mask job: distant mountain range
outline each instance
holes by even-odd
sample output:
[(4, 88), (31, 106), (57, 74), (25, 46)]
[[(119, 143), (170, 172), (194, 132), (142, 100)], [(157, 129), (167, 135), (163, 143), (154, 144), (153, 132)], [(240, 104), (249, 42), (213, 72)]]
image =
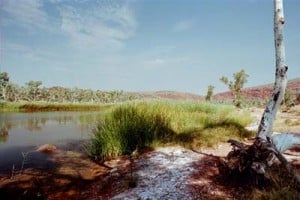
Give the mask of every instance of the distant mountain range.
[[(183, 100), (204, 100), (205, 98), (206, 97), (200, 95), (189, 93), (182, 92), (168, 91), (156, 91), (154, 92), (134, 92), (130, 94), (135, 95), (136, 95), (140, 97), (140, 98), (151, 99), (162, 99)], [(263, 85), (252, 87), (246, 88), (242, 90), (243, 95), (246, 99), (253, 100), (264, 100), (268, 99), (271, 95), (273, 88), (273, 84), (265, 84), (267, 85)], [(288, 81), (287, 90), (293, 94), (299, 94), (300, 92), (300, 78), (296, 78)], [(233, 95), (231, 91), (216, 94), (213, 96), (213, 100), (222, 101), (228, 101), (233, 99)]]
[(153, 92), (137, 92), (131, 93), (132, 95), (137, 96), (138, 96), (143, 99), (159, 99), (178, 100), (204, 100), (204, 97), (199, 95), (185, 92), (167, 91), (157, 91)]

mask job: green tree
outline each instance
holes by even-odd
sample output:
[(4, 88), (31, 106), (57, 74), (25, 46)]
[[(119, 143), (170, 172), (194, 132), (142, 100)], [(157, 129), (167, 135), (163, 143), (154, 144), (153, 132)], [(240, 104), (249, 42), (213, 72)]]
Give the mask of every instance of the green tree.
[(21, 88), (16, 84), (9, 82), (9, 84), (7, 86), (6, 93), (6, 97), (7, 101), (16, 102), (20, 100), (21, 94), (20, 96), (21, 92)]
[(27, 87), (28, 96), (30, 100), (35, 101), (36, 101), (39, 95), (40, 95), (41, 89), (39, 88), (42, 84), (42, 82), (40, 81), (30, 81), (26, 83)]
[(1, 95), (1, 99), (5, 101), (7, 100), (7, 87), (9, 83), (9, 77), (7, 72), (1, 72), (0, 75), (0, 79)]
[(235, 106), (240, 107), (241, 107), (241, 100), (242, 96), (241, 91), (244, 86), (244, 85), (247, 81), (247, 78), (250, 76), (243, 70), (242, 70), (238, 72), (233, 74), (233, 80), (231, 81), (229, 81), (227, 77), (223, 76), (220, 79), (220, 81), (224, 83), (224, 84), (228, 86), (229, 90), (233, 93), (234, 97), (234, 99), (233, 101)]
[(215, 87), (211, 85), (209, 85), (208, 88), (207, 93), (205, 99), (207, 101), (211, 101), (212, 95), (213, 95), (213, 91)]

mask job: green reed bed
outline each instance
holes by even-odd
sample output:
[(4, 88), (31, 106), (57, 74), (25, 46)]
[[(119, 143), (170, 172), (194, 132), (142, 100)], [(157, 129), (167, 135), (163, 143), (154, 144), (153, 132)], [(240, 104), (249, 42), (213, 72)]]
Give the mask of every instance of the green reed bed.
[(0, 103), (0, 108), (1, 112), (34, 112), (55, 111), (99, 111), (104, 110), (112, 106), (108, 104), (99, 104), (79, 103), (58, 103), (38, 102), (2, 102), (4, 103)]
[(251, 122), (251, 118), (248, 114), (235, 111), (234, 107), (200, 102), (150, 101), (148, 102), (138, 102), (125, 104), (114, 107), (104, 118), (103, 120), (94, 131), (94, 137), (90, 146), (88, 149), (91, 156), (102, 158), (107, 157), (113, 157), (126, 154), (128, 155), (135, 151), (139, 152), (147, 147), (153, 147), (154, 145), (175, 144), (180, 144), (186, 146), (212, 146), (222, 141), (226, 141), (229, 138), (242, 138), (251, 136), (253, 134), (243, 128)]

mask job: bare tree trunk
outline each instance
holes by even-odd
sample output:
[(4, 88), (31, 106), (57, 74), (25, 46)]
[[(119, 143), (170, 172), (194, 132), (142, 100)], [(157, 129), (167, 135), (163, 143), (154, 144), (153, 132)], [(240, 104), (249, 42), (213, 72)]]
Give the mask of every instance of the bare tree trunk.
[(272, 96), (268, 103), (261, 119), (257, 135), (259, 137), (266, 140), (268, 136), (271, 137), (273, 124), (278, 109), (281, 103), (284, 96), (286, 87), (287, 81), (286, 73), (288, 68), (285, 62), (285, 50), (283, 40), (283, 28), (285, 20), (284, 17), (282, 0), (274, 0), (274, 29), (275, 49), (276, 65), (275, 82)]
[(274, 0), (274, 26), (275, 48), (276, 63), (275, 82), (272, 96), (271, 97), (262, 116), (255, 141), (252, 145), (246, 145), (234, 140), (228, 140), (234, 148), (227, 156), (227, 166), (232, 170), (237, 170), (241, 172), (247, 170), (251, 170), (259, 174), (265, 174), (267, 167), (272, 166), (276, 157), (285, 166), (289, 173), (293, 175), (296, 181), (300, 184), (300, 178), (293, 170), (285, 158), (281, 153), (294, 146), (300, 145), (300, 136), (295, 134), (289, 133), (277, 134), (273, 135), (273, 123), (278, 109), (283, 99), (285, 92), (287, 81), (286, 75), (288, 68), (285, 62), (285, 50), (283, 42), (283, 28), (285, 21), (283, 11), (283, 4), (282, 0)]

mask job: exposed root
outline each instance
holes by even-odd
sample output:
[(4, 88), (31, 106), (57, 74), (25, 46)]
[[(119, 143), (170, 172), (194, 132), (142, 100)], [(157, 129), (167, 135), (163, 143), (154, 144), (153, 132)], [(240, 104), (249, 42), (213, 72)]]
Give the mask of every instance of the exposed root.
[(228, 141), (233, 147), (232, 152), (231, 150), (227, 156), (226, 165), (231, 172), (237, 172), (241, 174), (251, 174), (256, 175), (252, 178), (258, 179), (256, 178), (264, 176), (264, 179), (270, 179), (270, 174), (269, 172), (271, 167), (274, 163), (277, 158), (285, 168), (289, 176), (291, 176), (293, 180), (296, 184), (294, 184), (299, 190), (300, 181), (299, 177), (285, 158), (280, 152), (276, 150), (276, 149), (270, 140), (265, 140), (261, 138), (257, 138), (252, 145), (247, 145), (238, 141), (231, 139)]

